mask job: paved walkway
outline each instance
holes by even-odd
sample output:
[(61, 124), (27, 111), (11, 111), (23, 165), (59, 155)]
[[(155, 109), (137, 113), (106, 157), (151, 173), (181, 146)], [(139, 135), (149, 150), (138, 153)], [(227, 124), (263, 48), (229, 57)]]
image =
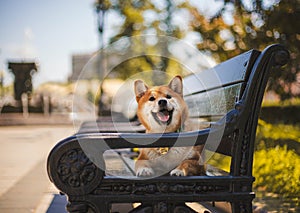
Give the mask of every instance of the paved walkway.
[(41, 213), (45, 212), (52, 213), (64, 213), (65, 200), (64, 196), (60, 196), (49, 180), (46, 171), (46, 160), (49, 152), (54, 145), (61, 139), (73, 134), (74, 130), (72, 125), (67, 125), (55, 126), (51, 125), (47, 126), (5, 126), (0, 127), (0, 202), (0, 213), (17, 213), (34, 212)]

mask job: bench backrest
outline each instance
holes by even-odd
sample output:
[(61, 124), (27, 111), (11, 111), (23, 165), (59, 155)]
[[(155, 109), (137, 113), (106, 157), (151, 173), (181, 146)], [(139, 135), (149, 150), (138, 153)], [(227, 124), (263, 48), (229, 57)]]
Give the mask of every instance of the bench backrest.
[(184, 97), (189, 109), (191, 118), (203, 118), (211, 120), (217, 120), (229, 111), (234, 108), (235, 103), (241, 98), (253, 66), (253, 64), (259, 55), (259, 51), (251, 50), (220, 64), (213, 68), (205, 71), (190, 75), (184, 78)]
[[(232, 175), (251, 175), (254, 145), (257, 123), (263, 97), (270, 71), (276, 67), (280, 67), (286, 64), (289, 57), (287, 50), (282, 45), (273, 45), (268, 47), (262, 52), (252, 50), (240, 55), (220, 64), (213, 69), (198, 73), (194, 75), (187, 76), (184, 80), (185, 89), (184, 96), (190, 110), (190, 117), (195, 119), (204, 118), (211, 121), (217, 121), (216, 126), (221, 123), (225, 124), (225, 130), (221, 142), (216, 151), (226, 155), (232, 156), (231, 167)], [(210, 149), (209, 143), (205, 148)], [(215, 152), (215, 146), (211, 149)]]

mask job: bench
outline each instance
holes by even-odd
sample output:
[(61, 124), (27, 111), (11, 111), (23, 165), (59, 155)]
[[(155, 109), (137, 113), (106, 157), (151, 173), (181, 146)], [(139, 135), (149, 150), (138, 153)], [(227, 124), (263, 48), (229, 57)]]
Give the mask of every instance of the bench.
[[(84, 123), (78, 133), (61, 141), (53, 148), (48, 157), (47, 167), (49, 178), (62, 194), (66, 194), (68, 198), (67, 211), (72, 212), (111, 212), (113, 204), (134, 203), (140, 203), (136, 208), (132, 207), (131, 212), (197, 212), (185, 204), (189, 202), (229, 202), (232, 212), (252, 212), (252, 201), (255, 195), (252, 189), (253, 180), (252, 169), (254, 146), (258, 118), (264, 93), (270, 72), (286, 64), (289, 58), (289, 53), (283, 46), (276, 44), (268, 47), (262, 51), (252, 50), (221, 63), (212, 69), (190, 75), (184, 78), (184, 97), (189, 107), (191, 119), (200, 123), (204, 121), (209, 124), (206, 128), (196, 131), (161, 134), (145, 134), (138, 122), (131, 122), (127, 121), (113, 122), (109, 119), (99, 118), (98, 122)], [(130, 148), (156, 147), (191, 146), (204, 145), (205, 149), (231, 157), (230, 172), (225, 172), (208, 164), (206, 176), (198, 176), (176, 177), (166, 175), (153, 178), (143, 179), (135, 176), (133, 168), (134, 161), (131, 156)], [(124, 208), (122, 212), (127, 212)]]

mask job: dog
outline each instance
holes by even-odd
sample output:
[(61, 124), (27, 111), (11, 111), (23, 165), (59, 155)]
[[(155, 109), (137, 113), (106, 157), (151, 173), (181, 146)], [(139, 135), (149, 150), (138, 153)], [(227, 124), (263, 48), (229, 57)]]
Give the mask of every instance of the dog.
[[(146, 133), (167, 133), (176, 132), (180, 130), (189, 131), (194, 130), (188, 119), (188, 108), (183, 99), (183, 85), (181, 76), (175, 76), (168, 85), (161, 86), (157, 86), (150, 88), (141, 80), (136, 80), (134, 83), (134, 91), (136, 96), (136, 100), (138, 104), (137, 115), (140, 121), (146, 129)], [(142, 177), (153, 176), (161, 172), (170, 171), (170, 175), (175, 176), (205, 175), (205, 166), (201, 157), (201, 153), (203, 150), (203, 146), (185, 147), (173, 147), (164, 152), (165, 148), (142, 148), (135, 164), (135, 169), (136, 175)]]

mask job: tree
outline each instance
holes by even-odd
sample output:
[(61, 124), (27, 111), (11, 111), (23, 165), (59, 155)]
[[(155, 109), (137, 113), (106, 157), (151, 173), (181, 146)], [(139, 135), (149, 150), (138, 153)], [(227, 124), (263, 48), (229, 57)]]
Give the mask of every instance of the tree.
[(220, 61), (228, 59), (249, 49), (262, 49), (273, 43), (280, 43), (286, 46), (290, 50), (291, 59), (284, 71), (272, 73), (268, 89), (276, 92), (282, 100), (288, 99), (292, 97), (299, 96), (300, 88), (299, 76), (300, 62), (300, 0), (289, 0), (273, 1), (273, 4), (268, 3), (269, 1), (256, 0), (249, 4), (249, 1), (235, 1), (223, 0), (223, 6), (211, 17), (207, 18), (204, 14), (200, 14), (198, 10), (194, 7), (188, 8), (193, 17), (191, 24), (193, 29), (201, 34), (203, 40), (198, 45), (199, 50), (209, 50), (214, 58)]
[[(282, 100), (296, 96), (300, 94), (299, 81), (300, 76), (299, 72), (300, 64), (300, 0), (255, 0), (251, 1), (241, 0), (226, 0), (188, 1), (161, 0), (159, 1), (149, 0), (145, 1), (141, 0), (105, 0), (108, 10), (114, 11), (120, 15), (124, 20), (117, 33), (111, 38), (110, 43), (119, 39), (143, 34), (166, 35), (178, 38), (182, 38), (186, 35), (187, 31), (182, 29), (176, 22), (176, 17), (180, 16), (178, 11), (184, 11), (188, 13), (187, 17), (183, 17), (191, 21), (188, 31), (198, 33), (201, 38), (197, 46), (200, 51), (209, 52), (211, 56), (220, 62), (226, 60), (250, 49), (263, 49), (267, 46), (273, 43), (282, 43), (290, 50), (291, 60), (283, 72), (273, 72), (270, 80), (268, 89), (276, 92)], [(140, 51), (142, 48), (145, 54), (134, 61), (118, 68), (118, 71), (124, 79), (130, 74), (146, 69), (167, 71), (171, 69), (174, 64), (170, 63), (169, 57), (151, 57), (151, 48), (144, 47), (142, 42), (133, 45), (134, 51)], [(211, 8), (214, 1), (222, 6), (216, 7), (213, 13), (208, 14), (205, 10), (200, 10), (194, 4), (206, 4), (207, 8)], [(162, 45), (158, 47), (166, 56), (168, 53), (166, 46)]]
[[(160, 36), (163, 35), (178, 38), (182, 37), (182, 32), (179, 28), (172, 20), (174, 15), (176, 15), (176, 10), (180, 9), (180, 3), (174, 4), (172, 0), (151, 1), (137, 0), (107, 0), (103, 2), (106, 4), (107, 12), (112, 12), (116, 13), (123, 18), (123, 22), (120, 27), (116, 28), (118, 32), (114, 36), (110, 38), (110, 43), (113, 43), (121, 39), (149, 34), (156, 36)], [(145, 45), (144, 40), (139, 40), (138, 37), (131, 40), (130, 50), (129, 51), (141, 53), (139, 57), (125, 61), (113, 69), (118, 77), (125, 79), (137, 72), (149, 70), (160, 70), (164, 72), (170, 72), (171, 69), (176, 70), (180, 73), (179, 65), (174, 60), (172, 61), (168, 56), (169, 53), (167, 43), (161, 43), (158, 45)], [(157, 77), (154, 76), (152, 80), (154, 85), (155, 84), (167, 83), (160, 80), (164, 81), (167, 79), (163, 76)], [(152, 53), (160, 52), (162, 56), (160, 56)], [(110, 20), (107, 20), (108, 25)]]

